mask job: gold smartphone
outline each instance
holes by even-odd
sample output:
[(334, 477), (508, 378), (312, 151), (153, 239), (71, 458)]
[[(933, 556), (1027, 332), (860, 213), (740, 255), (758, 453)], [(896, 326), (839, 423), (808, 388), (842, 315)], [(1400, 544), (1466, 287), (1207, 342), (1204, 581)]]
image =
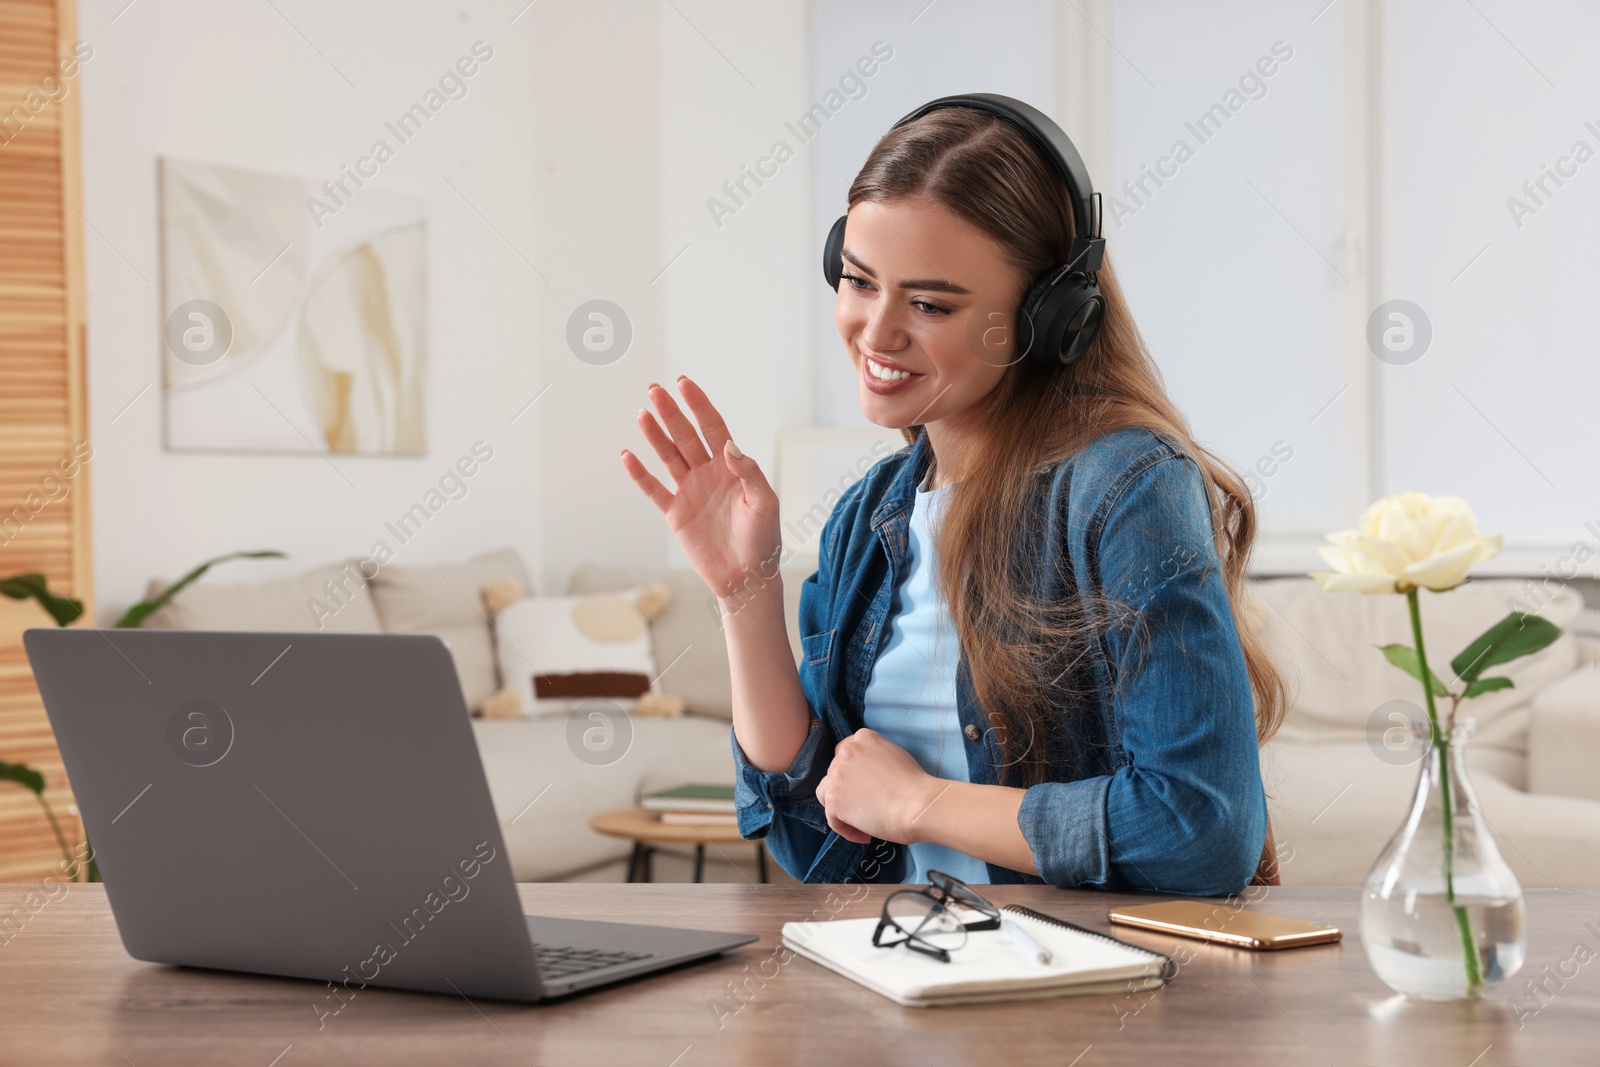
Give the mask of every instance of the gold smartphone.
[(1109, 909), (1108, 917), (1111, 922), (1255, 950), (1276, 950), (1339, 941), (1342, 935), (1339, 929), (1302, 920), (1231, 908), (1202, 900), (1174, 900), (1158, 903)]

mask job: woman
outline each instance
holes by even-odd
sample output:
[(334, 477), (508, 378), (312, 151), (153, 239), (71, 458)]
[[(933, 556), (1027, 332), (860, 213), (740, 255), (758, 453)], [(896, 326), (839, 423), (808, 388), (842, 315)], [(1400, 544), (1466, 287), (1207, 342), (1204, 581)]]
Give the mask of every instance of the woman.
[(737, 449), (719, 412), (691, 380), (677, 382), (700, 433), (655, 382), (638, 423), (678, 486), (672, 494), (625, 448), (623, 467), (661, 511), (695, 569), (721, 601), (731, 666), (738, 819), (744, 837), (765, 838), (779, 864), (802, 881), (924, 881), (933, 867), (969, 882), (1016, 882), (1218, 895), (1277, 878), (1257, 753), (1283, 716), (1284, 685), (1240, 609), (1257, 516), (1244, 482), (1194, 439), (1163, 387), (1108, 265), (1099, 272), (1104, 317), (1086, 350), (1074, 360), (1011, 358), (1014, 319), (1034, 280), (1065, 260), (1077, 234), (1065, 177), (1017, 123), (973, 107), (946, 106), (899, 125), (881, 139), (850, 188), (835, 319), (869, 422), (902, 430), (909, 446), (881, 460), (837, 502), (822, 532), (819, 567), (800, 588), (801, 667), (795, 667), (784, 620), (777, 497), (756, 463)]

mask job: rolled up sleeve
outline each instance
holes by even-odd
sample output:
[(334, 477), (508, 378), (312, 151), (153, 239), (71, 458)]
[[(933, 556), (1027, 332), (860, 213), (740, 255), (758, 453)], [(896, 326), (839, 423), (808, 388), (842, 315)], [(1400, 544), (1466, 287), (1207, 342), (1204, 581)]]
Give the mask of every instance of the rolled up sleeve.
[(812, 718), (806, 737), (790, 766), (786, 770), (764, 771), (756, 768), (748, 759), (732, 729), (730, 734), (736, 771), (735, 807), (740, 835), (746, 838), (766, 838), (775, 818), (780, 815), (796, 818), (815, 829), (825, 832), (827, 828), (824, 810), (815, 797), (816, 788), (831, 762), (833, 744), (828, 727), (820, 719)]
[(1260, 772), (1250, 680), (1214, 542), (1209, 507), (1199, 466), (1187, 456), (1167, 455), (1130, 477), (1113, 499), (1093, 550), (1103, 593), (1135, 610), (1137, 626), (1113, 625), (1106, 635), (1114, 732), (1124, 761), (1111, 774), (1074, 781), (1041, 783), (1026, 790), (1017, 818), (1041, 876), (1052, 885), (1143, 889), (1198, 895), (1220, 895), (1242, 890), (1255, 870), (1265, 839), (1267, 814)]
[(1106, 801), (1111, 777), (1100, 776), (1079, 781), (1042, 783), (1025, 790), (1017, 820), (1033, 853), (1036, 868), (1047, 883), (1064, 887), (1088, 886), (1106, 889), (1109, 883)]

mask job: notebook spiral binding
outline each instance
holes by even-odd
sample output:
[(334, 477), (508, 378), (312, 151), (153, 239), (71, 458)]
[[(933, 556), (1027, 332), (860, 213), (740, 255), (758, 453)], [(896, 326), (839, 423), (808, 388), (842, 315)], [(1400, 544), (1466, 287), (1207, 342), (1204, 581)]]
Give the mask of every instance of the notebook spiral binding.
[(1069, 921), (1043, 913), (1022, 905), (1014, 904), (1002, 905), (1000, 910), (1024, 916), (1042, 922), (1064, 928), (1101, 940), (1109, 942), (1151, 956), (1161, 961), (1160, 977), (1166, 982), (1176, 976), (1178, 967), (1171, 957), (1139, 945), (1135, 945), (1104, 933), (1090, 929)]

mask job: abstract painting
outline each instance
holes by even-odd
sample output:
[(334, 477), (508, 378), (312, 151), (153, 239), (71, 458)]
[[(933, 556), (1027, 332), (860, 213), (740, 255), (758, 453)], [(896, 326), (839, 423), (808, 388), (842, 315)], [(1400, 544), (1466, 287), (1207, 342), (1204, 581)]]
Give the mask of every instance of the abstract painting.
[(347, 175), (335, 184), (164, 157), (160, 166), (164, 329), (165, 439), (168, 450), (283, 452), (379, 455), (425, 454), (426, 276), (425, 199), (369, 188)]

